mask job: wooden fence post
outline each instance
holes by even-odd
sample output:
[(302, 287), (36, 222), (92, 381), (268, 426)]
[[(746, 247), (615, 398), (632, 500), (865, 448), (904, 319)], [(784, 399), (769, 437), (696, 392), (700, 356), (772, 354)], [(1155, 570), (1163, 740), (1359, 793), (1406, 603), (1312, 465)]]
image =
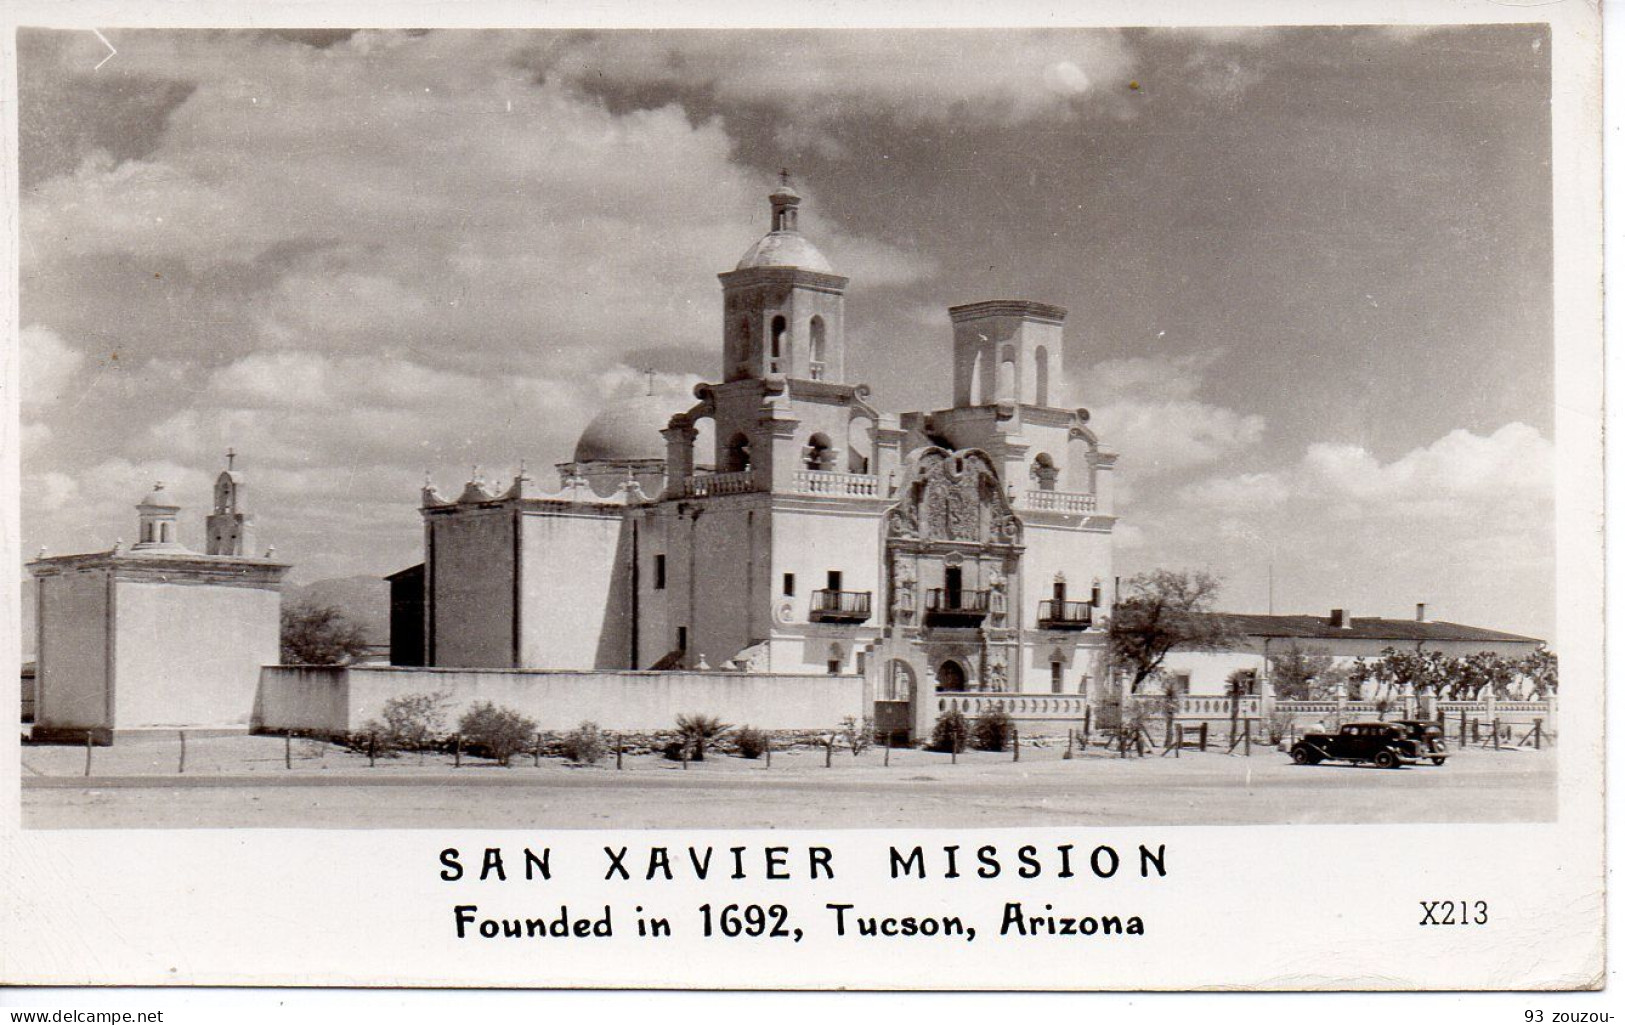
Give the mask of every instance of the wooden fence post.
[(184, 774), (186, 761), (186, 736), (184, 730), (177, 730), (180, 743), (180, 749), (178, 769), (178, 774)]
[(1467, 746), (1467, 716), (1466, 709), (1462, 708), (1459, 713), (1460, 725), (1460, 738), (1458, 746), (1463, 747)]
[(1536, 751), (1541, 750), (1542, 744), (1542, 719), (1538, 717), (1534, 721), (1534, 729), (1533, 733)]
[(615, 735), (615, 744), (616, 766), (617, 771), (622, 770), (623, 766), (622, 760), (623, 756), (623, 744), (621, 736), (618, 732)]
[(460, 768), (462, 755), (462, 740), (460, 732), (454, 735), (454, 768)]
[(369, 762), (369, 767), (375, 767), (376, 749), (376, 733), (369, 733), (367, 746)]
[(1086, 704), (1083, 731), (1083, 744), (1086, 749), (1091, 731), (1092, 719), (1092, 706)]
[(1498, 717), (1492, 720), (1493, 740), (1493, 746), (1496, 751), (1500, 751), (1500, 744), (1501, 724)]
[(890, 734), (888, 735), (886, 744), (884, 750), (884, 754), (883, 767), (889, 767), (890, 759), (890, 751), (892, 747)]
[(1012, 736), (1013, 762), (1019, 762), (1020, 758), (1020, 743), (1019, 728), (1012, 727)]
[(1209, 723), (1205, 720), (1200, 723), (1199, 734), (1199, 751), (1206, 753), (1208, 742)]
[(771, 736), (767, 736), (765, 743), (766, 763), (766, 769), (771, 769), (773, 749), (773, 744)]
[(689, 755), (689, 744), (686, 738), (681, 741), (680, 753), (682, 769), (688, 771)]
[(960, 746), (960, 739), (956, 731), (952, 739), (951, 748), (951, 764), (956, 765)]
[(291, 730), (284, 732), (285, 744), (284, 757), (285, 765), (285, 769), (291, 770)]
[(827, 736), (825, 744), (826, 748), (826, 768), (832, 768), (833, 743), (834, 737), (832, 733), (831, 735)]
[(92, 731), (86, 729), (85, 736), (85, 761), (84, 776), (89, 777), (92, 773), (92, 764), (93, 736)]
[(533, 748), (533, 767), (539, 767), (541, 750), (541, 735), (539, 731), (534, 735)]

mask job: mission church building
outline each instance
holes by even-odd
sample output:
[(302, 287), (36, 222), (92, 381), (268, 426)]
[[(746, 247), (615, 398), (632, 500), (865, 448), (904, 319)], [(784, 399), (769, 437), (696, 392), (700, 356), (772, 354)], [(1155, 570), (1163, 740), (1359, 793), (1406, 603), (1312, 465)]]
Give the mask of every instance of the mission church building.
[[(476, 476), (454, 498), (423, 488), (424, 564), (392, 577), (395, 662), (443, 667), (609, 670), (728, 668), (771, 674), (862, 674), (881, 729), (927, 729), (946, 702), (931, 691), (1068, 695), (1068, 715), (1097, 693), (1106, 677), (1103, 582), (1112, 580), (1113, 454), (1100, 444), (1085, 410), (1062, 405), (1064, 309), (1030, 301), (998, 300), (951, 307), (952, 404), (936, 410), (893, 415), (871, 405), (868, 386), (848, 379), (844, 301), (848, 282), (796, 226), (800, 197), (783, 177), (771, 197), (771, 228), (721, 280), (721, 381), (696, 386), (693, 406), (673, 409), (662, 396), (640, 396), (608, 406), (585, 428), (553, 491), (521, 471), (506, 489), (492, 489)], [(696, 443), (708, 421), (711, 445), (701, 452)]]

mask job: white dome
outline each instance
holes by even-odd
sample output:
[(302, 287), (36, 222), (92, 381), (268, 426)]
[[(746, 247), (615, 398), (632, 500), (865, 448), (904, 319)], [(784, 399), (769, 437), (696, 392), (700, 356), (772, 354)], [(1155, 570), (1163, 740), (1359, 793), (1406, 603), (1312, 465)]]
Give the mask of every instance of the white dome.
[(665, 461), (667, 444), (659, 432), (667, 426), (672, 415), (683, 410), (676, 408), (680, 401), (670, 395), (644, 395), (611, 401), (583, 430), (575, 447), (573, 459), (578, 463), (603, 462), (619, 463), (643, 461)]
[(827, 274), (835, 274), (834, 269), (825, 256), (808, 240), (797, 231), (773, 231), (763, 237), (739, 261), (736, 270), (769, 267), (792, 267)]

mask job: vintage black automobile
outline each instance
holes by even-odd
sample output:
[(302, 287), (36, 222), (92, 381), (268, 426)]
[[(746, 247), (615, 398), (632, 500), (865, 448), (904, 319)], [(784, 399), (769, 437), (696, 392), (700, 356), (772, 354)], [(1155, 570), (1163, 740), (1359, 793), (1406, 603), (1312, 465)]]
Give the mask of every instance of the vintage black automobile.
[(1334, 732), (1314, 732), (1303, 735), (1291, 748), (1291, 757), (1296, 764), (1311, 765), (1329, 760), (1372, 764), (1380, 768), (1396, 768), (1402, 765), (1428, 762), (1441, 766), (1448, 756), (1439, 727), (1421, 720), (1350, 722)]

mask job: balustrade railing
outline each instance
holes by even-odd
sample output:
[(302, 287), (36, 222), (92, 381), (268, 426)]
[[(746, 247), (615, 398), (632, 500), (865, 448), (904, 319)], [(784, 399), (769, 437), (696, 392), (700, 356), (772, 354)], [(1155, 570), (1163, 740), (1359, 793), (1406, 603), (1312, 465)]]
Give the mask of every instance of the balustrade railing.
[(1093, 513), (1097, 507), (1096, 495), (1091, 494), (1044, 490), (1028, 490), (1023, 493), (1020, 507), (1038, 511), (1052, 511), (1072, 513)]
[(880, 481), (876, 475), (844, 473), (830, 471), (808, 470), (796, 470), (792, 479), (792, 487), (795, 492), (807, 494), (873, 498), (879, 496)]
[(1082, 695), (1068, 695), (1036, 693), (936, 691), (938, 713), (954, 710), (973, 718), (995, 708), (1003, 709), (1011, 718), (1022, 721), (1045, 720), (1083, 720), (1089, 701)]
[(746, 470), (733, 472), (695, 475), (683, 479), (682, 493), (687, 497), (706, 497), (718, 495), (745, 493), (757, 490), (754, 471)]

